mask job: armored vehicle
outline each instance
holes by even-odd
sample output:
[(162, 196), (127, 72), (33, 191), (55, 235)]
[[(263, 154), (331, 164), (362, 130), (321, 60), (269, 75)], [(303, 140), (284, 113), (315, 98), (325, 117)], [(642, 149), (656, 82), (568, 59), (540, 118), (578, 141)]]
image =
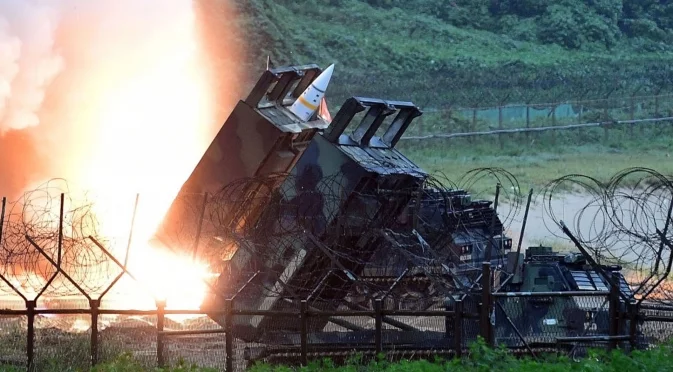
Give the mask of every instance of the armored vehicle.
[[(591, 265), (583, 254), (578, 252), (555, 252), (552, 247), (542, 246), (532, 246), (516, 258), (517, 252), (511, 252), (507, 260), (508, 274), (494, 298), (495, 323), (495, 341), (511, 347), (524, 344), (552, 345), (557, 344), (558, 338), (609, 335), (609, 296), (605, 294), (611, 290), (611, 281), (616, 280), (619, 290), (619, 306), (623, 311), (625, 304), (633, 298), (633, 294), (618, 265)], [(620, 334), (628, 334), (628, 321), (620, 323), (619, 330)]]

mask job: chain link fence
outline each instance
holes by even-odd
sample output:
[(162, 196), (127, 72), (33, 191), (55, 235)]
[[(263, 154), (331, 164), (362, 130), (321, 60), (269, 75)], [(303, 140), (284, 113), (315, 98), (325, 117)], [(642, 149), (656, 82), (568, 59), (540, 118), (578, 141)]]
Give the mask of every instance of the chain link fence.
[(523, 143), (550, 146), (569, 144), (579, 145), (600, 143), (607, 145), (632, 139), (639, 139), (673, 134), (673, 95), (638, 96), (558, 102), (542, 104), (505, 104), (498, 106), (469, 108), (457, 107), (425, 110), (418, 124), (408, 129), (403, 140), (451, 140), (453, 145), (495, 145), (501, 149), (507, 148), (507, 143), (519, 144)]
[[(423, 311), (394, 309), (381, 299), (373, 299), (373, 309), (324, 311), (316, 310), (305, 301), (289, 300), (282, 311), (242, 310), (230, 301), (216, 319), (231, 319), (219, 324), (199, 310), (167, 310), (161, 300), (154, 309), (142, 310), (94, 308), (81, 299), (60, 299), (57, 306), (33, 309), (23, 306), (20, 298), (3, 295), (0, 312), (0, 365), (28, 366), (31, 371), (69, 370), (86, 368), (93, 364), (109, 361), (126, 352), (148, 367), (167, 366), (187, 363), (222, 370), (243, 370), (258, 361), (299, 365), (314, 359), (330, 358), (343, 361), (357, 355), (368, 359), (382, 353), (389, 358), (453, 356), (462, 354), (480, 336), (493, 345), (499, 345), (535, 356), (545, 352), (561, 352), (580, 356), (590, 347), (613, 348), (641, 348), (651, 343), (666, 341), (673, 333), (673, 308), (649, 305), (633, 308), (622, 302), (616, 292), (564, 292), (493, 293), (487, 288), (447, 301), (445, 306), (435, 305)], [(252, 337), (241, 325), (257, 316), (270, 317), (272, 325)], [(631, 319), (636, 319), (636, 327), (631, 327)]]

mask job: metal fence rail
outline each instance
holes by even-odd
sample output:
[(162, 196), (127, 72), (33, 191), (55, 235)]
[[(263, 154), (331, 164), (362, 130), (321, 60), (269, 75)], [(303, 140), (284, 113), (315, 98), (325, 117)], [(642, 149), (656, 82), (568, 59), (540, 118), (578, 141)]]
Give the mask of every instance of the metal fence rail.
[(405, 140), (421, 140), (437, 138), (442, 138), (446, 139), (464, 137), (483, 136), (505, 134), (543, 132), (561, 130), (567, 130), (584, 128), (597, 127), (609, 128), (618, 125), (634, 125), (673, 121), (673, 117), (666, 117), (662, 118), (655, 118), (631, 120), (620, 120), (596, 122), (578, 124), (574, 124), (550, 126), (522, 128), (501, 129), (497, 130), (471, 132), (455, 133), (446, 133), (432, 134), (420, 136), (407, 136), (401, 138)]
[[(673, 122), (673, 94), (615, 97), (609, 97), (598, 99), (563, 101), (542, 104), (528, 103), (503, 103), (499, 106), (479, 107), (450, 107), (439, 109), (426, 109), (418, 124), (407, 131), (404, 140), (418, 140), (464, 138), (472, 139), (485, 136), (497, 136), (503, 145), (504, 137), (521, 134), (527, 139), (533, 134), (549, 133), (550, 140), (554, 142), (558, 131), (577, 130), (581, 132), (599, 128), (603, 129), (602, 140), (607, 140), (611, 131), (626, 128), (625, 136), (632, 137), (645, 134), (647, 125), (659, 125)], [(639, 127), (639, 133), (635, 132), (635, 127)]]

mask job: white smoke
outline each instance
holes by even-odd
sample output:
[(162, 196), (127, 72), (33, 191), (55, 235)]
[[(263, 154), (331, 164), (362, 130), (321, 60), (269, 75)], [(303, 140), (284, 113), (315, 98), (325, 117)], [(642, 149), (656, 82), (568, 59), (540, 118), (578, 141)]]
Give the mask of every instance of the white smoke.
[(39, 124), (38, 111), (44, 99), (46, 88), (63, 68), (63, 58), (54, 50), (54, 38), (59, 16), (59, 9), (53, 7), (57, 2), (44, 2), (20, 0), (1, 0), (0, 5), (0, 135), (10, 129), (21, 129)]
[[(117, 166), (107, 172), (109, 177), (127, 177), (129, 172), (153, 177), (146, 171), (166, 167), (159, 162), (171, 162), (178, 144), (207, 142), (213, 127), (221, 124), (222, 117), (211, 118), (213, 103), (194, 103), (213, 99), (222, 89), (217, 82), (228, 81), (241, 72), (236, 46), (221, 36), (234, 38), (231, 19), (237, 17), (225, 0), (0, 0), (0, 196), (18, 193), (24, 188), (51, 178), (75, 179), (95, 168)], [(209, 28), (207, 35), (200, 34), (195, 3), (218, 7), (215, 36)], [(213, 53), (231, 57), (216, 68), (228, 75), (220, 76), (204, 63)], [(199, 43), (201, 37), (216, 38), (218, 51), (206, 50)], [(189, 81), (204, 81), (210, 91), (197, 91)], [(125, 156), (113, 161), (109, 153), (117, 150), (117, 145)], [(171, 152), (164, 146), (153, 146), (163, 141), (172, 144)], [(233, 105), (234, 102), (216, 102), (220, 105)], [(184, 100), (192, 106), (181, 105)], [(204, 109), (195, 110), (197, 104)]]
[[(177, 307), (193, 294), (202, 295), (197, 288), (202, 279), (181, 261), (177, 261), (186, 295), (171, 283), (173, 260), (149, 253), (147, 242), (183, 183), (211, 141), (214, 127), (219, 127), (224, 119), (218, 111), (220, 106), (232, 106), (236, 102), (227, 97), (240, 97), (236, 83), (223, 86), (222, 82), (237, 81), (242, 69), (241, 57), (231, 20), (237, 16), (225, 0), (186, 0), (0, 0), (0, 195), (16, 201), (25, 191), (44, 185), (50, 179), (65, 178), (74, 204), (85, 198), (90, 202), (98, 230), (110, 244), (118, 236), (127, 237), (135, 193), (141, 193), (138, 212), (134, 214), (133, 238), (136, 244), (129, 266), (140, 265), (145, 272), (147, 262), (155, 263), (149, 284), (157, 293), (175, 294)], [(134, 299), (132, 293), (124, 298), (134, 309), (151, 298), (146, 295)], [(36, 210), (47, 208), (48, 204), (34, 204)], [(123, 245), (109, 244), (113, 253)]]

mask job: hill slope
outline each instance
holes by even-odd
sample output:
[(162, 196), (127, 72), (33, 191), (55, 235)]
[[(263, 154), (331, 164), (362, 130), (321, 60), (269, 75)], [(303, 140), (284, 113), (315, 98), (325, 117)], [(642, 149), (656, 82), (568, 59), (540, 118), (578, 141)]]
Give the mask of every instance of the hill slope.
[(502, 101), (545, 101), (566, 98), (602, 97), (609, 93), (622, 95), (660, 91), (673, 82), (673, 5), (653, 0), (416, 0), (309, 0), (301, 2), (286, 0), (251, 0), (238, 3), (247, 21), (248, 38), (256, 77), (268, 54), (278, 64), (315, 62), (320, 64), (337, 63), (338, 73), (330, 93), (338, 101), (352, 94), (411, 99), (423, 106), (468, 105), (484, 105)]

